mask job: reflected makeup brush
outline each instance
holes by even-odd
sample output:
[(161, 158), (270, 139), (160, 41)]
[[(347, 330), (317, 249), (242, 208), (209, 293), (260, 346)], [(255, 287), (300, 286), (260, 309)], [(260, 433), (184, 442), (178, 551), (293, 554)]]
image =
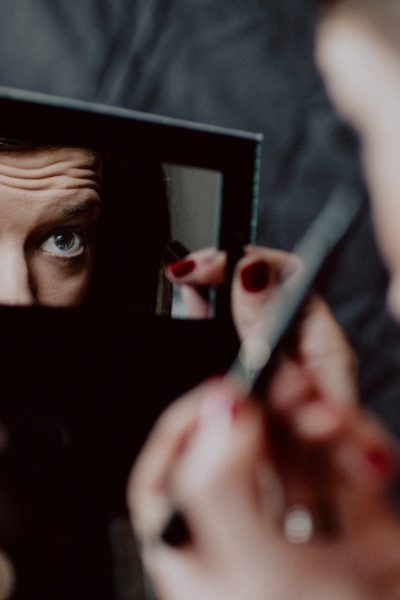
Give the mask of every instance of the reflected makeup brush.
[(183, 259), (190, 253), (189, 249), (185, 246), (178, 240), (172, 240), (166, 247), (164, 253), (164, 258), (167, 264), (173, 263)]

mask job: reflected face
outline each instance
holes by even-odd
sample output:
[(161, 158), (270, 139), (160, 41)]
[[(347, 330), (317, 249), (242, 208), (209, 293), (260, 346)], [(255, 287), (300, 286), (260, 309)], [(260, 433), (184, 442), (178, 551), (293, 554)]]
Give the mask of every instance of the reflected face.
[(341, 113), (359, 132), (362, 143), (363, 161), (372, 201), (372, 208), (378, 241), (391, 276), (389, 295), (389, 306), (395, 316), (400, 320), (400, 56), (381, 40), (368, 24), (348, 10), (334, 8), (322, 19), (317, 36), (317, 59), (332, 99)]
[(88, 150), (76, 148), (46, 148), (30, 151), (0, 152), (0, 304), (21, 305), (77, 306), (82, 303), (90, 282), (94, 255), (94, 236), (100, 209), (100, 170), (97, 156)]

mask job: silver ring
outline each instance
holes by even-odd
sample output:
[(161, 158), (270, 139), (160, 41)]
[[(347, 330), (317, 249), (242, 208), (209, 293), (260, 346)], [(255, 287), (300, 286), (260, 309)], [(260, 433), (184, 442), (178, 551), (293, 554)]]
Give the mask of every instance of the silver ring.
[(309, 509), (303, 505), (298, 504), (289, 507), (285, 512), (283, 516), (283, 521), (282, 525), (283, 529), (283, 535), (287, 541), (293, 544), (305, 544), (310, 542), (314, 535), (315, 531), (315, 525), (313, 517)]

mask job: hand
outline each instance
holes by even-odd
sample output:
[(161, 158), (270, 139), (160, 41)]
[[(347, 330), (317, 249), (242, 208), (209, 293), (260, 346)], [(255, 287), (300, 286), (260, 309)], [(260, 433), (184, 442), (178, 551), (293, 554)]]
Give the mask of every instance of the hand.
[[(277, 402), (284, 402), (283, 395), (288, 394), (292, 402), (296, 399), (292, 392), (296, 392), (296, 385), (285, 386), (285, 381), (296, 377), (298, 368), (307, 370), (309, 392), (324, 395), (333, 401), (355, 404), (358, 398), (356, 359), (343, 334), (322, 299), (314, 297), (309, 303), (292, 344), (294, 351), (287, 359), (275, 386), (273, 396), (277, 395)], [(301, 266), (297, 258), (293, 255), (283, 251), (253, 246), (246, 246), (243, 257), (236, 265), (232, 283), (232, 313), (241, 340), (265, 317), (275, 293), (283, 278)], [(171, 265), (167, 268), (166, 273), (171, 282), (181, 285), (189, 317), (205, 317), (208, 312), (207, 303), (198, 294), (195, 287), (203, 285), (217, 285), (223, 282), (226, 259), (225, 253), (209, 248), (188, 255), (185, 260)], [(312, 387), (319, 388), (312, 391)]]
[[(243, 337), (251, 324), (259, 315), (266, 302), (276, 288), (283, 272), (295, 260), (293, 255), (282, 251), (253, 246), (247, 246), (244, 250), (244, 256), (236, 265), (232, 283), (232, 311), (239, 335)], [(209, 314), (210, 307), (198, 291), (199, 286), (216, 286), (222, 284), (225, 279), (226, 253), (212, 248), (206, 248), (187, 255), (185, 259), (168, 265), (166, 269), (166, 276), (174, 284), (180, 286), (186, 313), (189, 318), (206, 318)]]
[[(400, 532), (399, 523), (384, 495), (395, 468), (390, 442), (378, 426), (354, 408), (317, 399), (311, 402), (307, 394), (297, 393), (297, 402), (281, 402), (277, 386), (266, 425), (259, 408), (245, 399), (229, 380), (207, 382), (173, 405), (162, 417), (149, 439), (132, 475), (128, 491), (128, 502), (137, 534), (143, 545), (145, 562), (161, 600), (249, 600), (361, 600), (370, 599), (389, 600), (400, 597)], [(158, 537), (172, 503), (183, 509), (191, 532), (190, 542), (179, 548), (171, 548), (159, 541)], [(301, 493), (302, 504), (313, 518), (316, 530), (302, 541), (294, 534), (288, 521), (293, 500), (284, 493), (287, 488)], [(316, 474), (309, 458), (316, 458), (324, 470), (325, 500), (335, 518), (334, 535), (318, 525), (318, 505), (313, 500), (320, 495), (320, 471)], [(286, 456), (280, 461), (267, 428), (277, 416), (288, 445), (279, 449)], [(308, 454), (309, 462), (305, 463), (292, 451), (295, 447)]]
[(186, 318), (208, 318), (210, 313), (210, 308), (209, 304), (199, 292), (199, 287), (204, 286), (212, 286), (222, 284), (224, 280), (225, 275), (226, 253), (212, 248), (207, 248), (188, 254), (185, 258), (176, 262), (168, 264), (165, 270), (165, 274), (168, 280), (176, 286), (179, 286), (185, 314)]
[[(265, 306), (289, 268), (298, 266), (298, 260), (292, 255), (286, 252), (248, 245), (244, 250), (244, 256), (237, 262), (232, 282), (232, 312), (239, 334), (242, 338), (265, 309)], [(209, 314), (209, 305), (198, 292), (198, 288), (202, 286), (214, 286), (222, 284), (225, 278), (226, 253), (212, 248), (206, 248), (187, 255), (185, 259), (168, 265), (165, 272), (168, 279), (174, 284), (180, 286), (186, 313), (189, 318), (206, 318)]]
[[(389, 444), (380, 429), (357, 411), (356, 368), (354, 358), (343, 336), (322, 300), (313, 297), (300, 323), (293, 348), (283, 361), (268, 390), (268, 417), (266, 425), (263, 417), (229, 382), (205, 384), (169, 410), (156, 428), (144, 450), (132, 477), (128, 497), (139, 537), (146, 541), (156, 539), (173, 504), (183, 507), (192, 533), (191, 543), (180, 549), (173, 550), (160, 543), (145, 545), (145, 560), (162, 598), (178, 600), (191, 590), (191, 598), (264, 598), (278, 599), (305, 598), (392, 598), (398, 594), (397, 570), (400, 538), (398, 523), (382, 494), (393, 469)], [(253, 324), (253, 313), (264, 310), (268, 294), (272, 294), (287, 264), (288, 254), (250, 247), (235, 272), (233, 292), (236, 296), (237, 320), (243, 336)], [(286, 519), (292, 506), (302, 506), (313, 519), (317, 530), (308, 543), (297, 546), (287, 539), (293, 535)], [(265, 278), (265, 269), (259, 265), (273, 263), (272, 276)], [(248, 266), (250, 270), (250, 285), (245, 276)]]

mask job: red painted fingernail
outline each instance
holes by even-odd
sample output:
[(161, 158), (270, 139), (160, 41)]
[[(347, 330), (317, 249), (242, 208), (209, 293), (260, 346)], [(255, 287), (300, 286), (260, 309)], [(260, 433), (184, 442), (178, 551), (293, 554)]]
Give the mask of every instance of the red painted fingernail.
[(236, 400), (231, 404), (230, 409), (230, 413), (232, 421), (236, 421), (237, 419), (241, 417), (245, 405), (242, 401), (238, 401)]
[(223, 392), (221, 395), (213, 396), (211, 395), (206, 397), (201, 404), (199, 416), (200, 418), (200, 423), (207, 426), (211, 423), (220, 423), (229, 424), (234, 422), (241, 417), (243, 410), (246, 406), (246, 403), (230, 396)]
[(182, 277), (188, 274), (194, 270), (196, 264), (194, 260), (182, 260), (168, 265), (168, 268), (172, 273), (175, 277)]
[(370, 447), (365, 450), (364, 454), (366, 460), (371, 468), (375, 471), (385, 476), (392, 475), (394, 467), (392, 455), (383, 449), (379, 447)]
[(260, 260), (249, 265), (243, 268), (240, 274), (242, 285), (245, 290), (252, 293), (264, 290), (270, 282), (270, 268), (264, 261)]

